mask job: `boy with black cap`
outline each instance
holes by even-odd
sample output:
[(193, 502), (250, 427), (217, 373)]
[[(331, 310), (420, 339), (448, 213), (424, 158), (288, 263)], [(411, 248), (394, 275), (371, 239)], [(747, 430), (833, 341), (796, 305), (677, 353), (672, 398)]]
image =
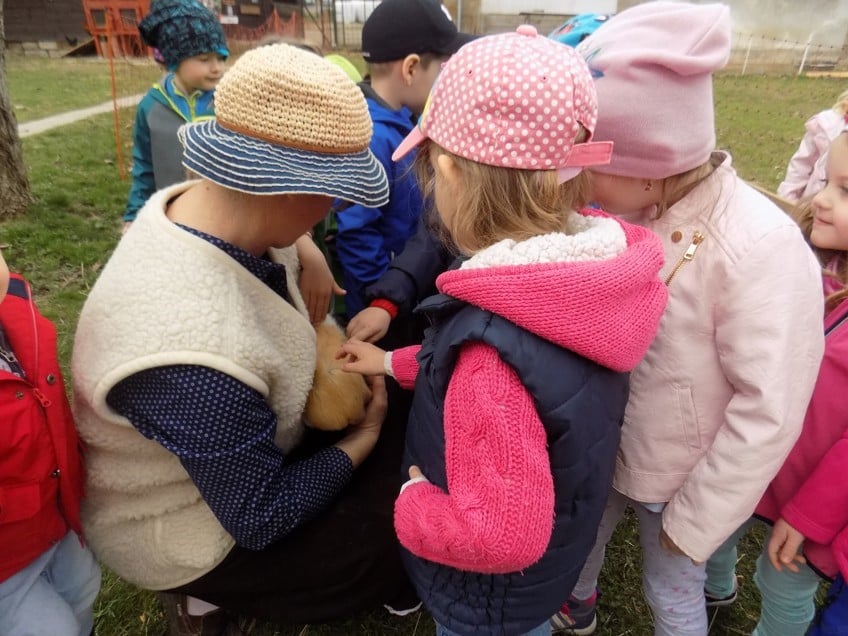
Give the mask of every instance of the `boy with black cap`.
[(180, 163), (182, 151), (177, 138), (177, 130), (183, 123), (214, 118), (213, 98), (215, 87), (223, 74), (229, 53), (224, 32), (216, 16), (197, 0), (153, 0), (148, 13), (139, 24), (139, 31), (144, 41), (159, 51), (169, 72), (149, 90), (138, 106), (134, 128), (132, 184), (124, 216), (125, 227), (134, 220), (138, 211), (155, 191), (183, 180), (186, 174)]
[(373, 124), (373, 135), (370, 147), (385, 168), (390, 183), (390, 201), (377, 209), (354, 205), (337, 212), (338, 233), (335, 242), (347, 292), (345, 299), (347, 317), (351, 318), (366, 306), (365, 288), (380, 278), (394, 255), (398, 254), (415, 231), (422, 208), (421, 195), (410, 168), (413, 157), (409, 155), (397, 164), (391, 160), (392, 153), (414, 126), (414, 118), (421, 114), (430, 90), (438, 74), (441, 64), (474, 36), (458, 31), (437, 0), (384, 0), (375, 9), (364, 24), (362, 35), (363, 56), (369, 67), (368, 77), (360, 85), (366, 99)]

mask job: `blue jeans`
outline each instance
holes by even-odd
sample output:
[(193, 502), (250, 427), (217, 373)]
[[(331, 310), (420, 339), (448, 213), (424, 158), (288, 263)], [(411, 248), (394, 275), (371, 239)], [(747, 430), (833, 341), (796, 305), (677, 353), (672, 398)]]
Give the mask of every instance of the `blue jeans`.
[[(543, 624), (523, 634), (515, 636), (550, 636), (551, 632), (550, 622), (546, 620)], [(436, 623), (436, 636), (460, 636), (460, 635), (446, 628), (437, 622)]]
[[(760, 619), (751, 636), (803, 636), (815, 614), (815, 595), (821, 580), (811, 568), (806, 565), (798, 564), (799, 573), (784, 567), (779, 573), (772, 565), (765, 551), (771, 533), (764, 540), (764, 548), (757, 560), (754, 579), (762, 598)], [(724, 543), (709, 560), (707, 568), (708, 578), (705, 589), (714, 595), (723, 596), (732, 592), (736, 557), (736, 543), (751, 524), (746, 524)]]
[(0, 634), (8, 634), (16, 636), (89, 636), (93, 627), (93, 604), (100, 588), (100, 569), (89, 549), (81, 546), (78, 537), (70, 530), (61, 541), (46, 551), (27, 567), (0, 583)]
[(825, 603), (810, 628), (807, 636), (843, 636), (848, 635), (848, 587), (841, 573), (832, 584)]

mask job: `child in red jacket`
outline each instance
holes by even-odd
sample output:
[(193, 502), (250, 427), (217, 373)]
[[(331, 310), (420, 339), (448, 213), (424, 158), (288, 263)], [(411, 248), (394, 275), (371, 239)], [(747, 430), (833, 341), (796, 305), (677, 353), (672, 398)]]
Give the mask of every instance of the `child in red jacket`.
[(100, 586), (100, 570), (90, 550), (83, 544), (79, 512), (83, 474), (79, 444), (57, 359), (55, 326), (40, 314), (32, 301), (29, 286), (21, 277), (10, 273), (0, 252), (0, 423), (0, 533), (0, 634), (49, 634), (59, 636), (86, 636), (93, 633), (93, 604)]

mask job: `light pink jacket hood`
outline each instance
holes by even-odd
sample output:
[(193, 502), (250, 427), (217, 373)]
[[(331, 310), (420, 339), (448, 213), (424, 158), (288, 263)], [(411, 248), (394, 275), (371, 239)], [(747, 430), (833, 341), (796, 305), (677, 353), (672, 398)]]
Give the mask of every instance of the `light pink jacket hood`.
[(805, 133), (796, 151), (789, 162), (784, 180), (777, 188), (777, 194), (794, 203), (813, 195), (823, 188), (826, 175), (826, 159), (830, 144), (842, 131), (846, 126), (845, 118), (834, 110), (828, 109), (809, 118), (805, 124)]

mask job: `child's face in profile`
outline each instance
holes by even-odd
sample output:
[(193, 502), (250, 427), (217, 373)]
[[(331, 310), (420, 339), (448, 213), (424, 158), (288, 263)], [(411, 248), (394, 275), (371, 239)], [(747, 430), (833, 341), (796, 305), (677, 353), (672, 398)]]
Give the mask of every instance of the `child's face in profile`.
[(829, 149), (826, 166), (827, 179), (825, 187), (815, 195), (812, 201), (813, 223), (810, 236), (811, 243), (818, 248), (834, 250), (848, 250), (848, 133), (842, 133), (834, 140)]
[(8, 290), (9, 280), (9, 269), (3, 257), (2, 251), (0, 251), (0, 303), (4, 299)]
[(415, 67), (410, 88), (410, 94), (405, 103), (415, 116), (420, 116), (424, 109), (428, 97), (441, 69), (442, 64), (447, 58), (442, 59), (431, 59), (426, 67), (421, 61)]
[(191, 57), (184, 60), (178, 65), (174, 73), (178, 88), (188, 95), (196, 91), (208, 91), (214, 89), (224, 73), (226, 65), (226, 59), (217, 53), (210, 52)]

